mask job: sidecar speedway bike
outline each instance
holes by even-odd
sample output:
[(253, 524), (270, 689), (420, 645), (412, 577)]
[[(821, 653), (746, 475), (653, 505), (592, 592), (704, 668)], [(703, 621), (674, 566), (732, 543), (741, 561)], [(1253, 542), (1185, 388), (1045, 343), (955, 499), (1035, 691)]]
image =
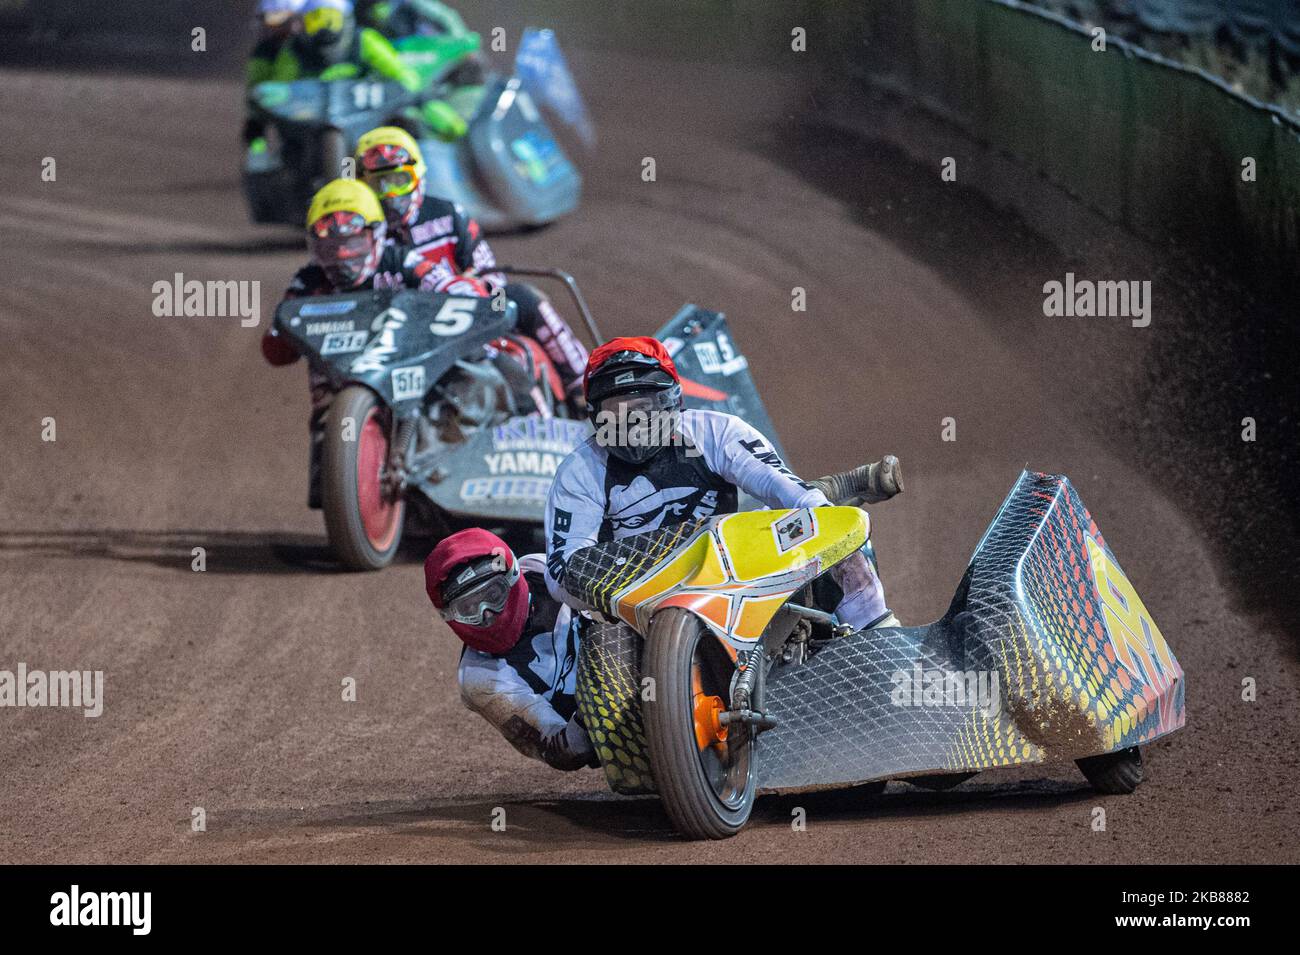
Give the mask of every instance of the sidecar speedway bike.
[(905, 777), (936, 788), (995, 767), (1073, 760), (1100, 792), (1128, 793), (1142, 778), (1139, 747), (1184, 725), (1184, 682), (1180, 665), (1074, 489), (1065, 476), (1022, 472), (977, 547), (944, 618), (926, 626), (848, 632), (828, 610), (827, 571), (863, 546), (868, 528), (866, 514), (852, 506), (740, 513), (690, 522), (578, 551), (566, 571), (565, 587), (606, 619), (585, 629), (580, 647), (577, 678), (578, 705), (612, 790), (621, 793), (657, 792), (678, 831), (691, 838), (728, 838), (746, 825), (757, 791), (805, 791)]
[[(489, 300), (407, 290), (371, 291), (286, 300), (278, 307), (273, 325), (319, 373), (334, 394), (327, 415), (313, 422), (312, 439), (317, 456), (309, 481), (309, 501), (322, 509), (332, 550), (342, 565), (350, 570), (377, 570), (390, 564), (399, 549), (409, 503), (416, 527), (435, 537), (460, 523), (541, 530), (545, 503), (559, 462), (592, 433), (589, 421), (568, 418), (559, 376), (540, 345), (514, 334), (518, 310), (513, 302), (499, 312)], [(734, 348), (724, 315), (689, 304), (656, 333), (676, 354), (687, 407), (735, 413), (770, 434), (772, 426), (750, 375), (745, 356)], [(559, 270), (497, 266), (509, 275), (560, 281), (567, 289), (594, 345), (604, 340), (573, 277)]]
[[(347, 174), (345, 164), (363, 133), (380, 125), (402, 125), (418, 139), (428, 167), (426, 189), (429, 195), (447, 197), (459, 203), (484, 229), (492, 232), (545, 225), (575, 210), (582, 194), (582, 176), (554, 135), (538, 104), (560, 108), (550, 115), (581, 125), (590, 124), (553, 35), (546, 31), (526, 31), (515, 76), (490, 71), (483, 82), (457, 86), (452, 81), (467, 59), (480, 51), (478, 35), (404, 38), (396, 42), (400, 58), (425, 80), (422, 89), (412, 92), (396, 82), (373, 79), (306, 79), (258, 84), (249, 91), (248, 111), (270, 132), (266, 150), (246, 155), (241, 180), (253, 222), (299, 225), (314, 192), (331, 179)], [(450, 144), (437, 139), (419, 117), (418, 106), (437, 91), (467, 120), (468, 133)]]

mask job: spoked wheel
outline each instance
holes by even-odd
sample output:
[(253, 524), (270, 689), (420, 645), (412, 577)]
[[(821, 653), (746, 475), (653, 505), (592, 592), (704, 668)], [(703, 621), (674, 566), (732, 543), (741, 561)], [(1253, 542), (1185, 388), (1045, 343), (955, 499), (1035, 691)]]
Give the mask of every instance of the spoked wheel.
[(729, 688), (735, 667), (726, 653), (695, 616), (673, 607), (659, 612), (652, 623), (643, 660), (643, 675), (654, 680), (655, 695), (642, 706), (651, 767), (666, 811), (681, 834), (696, 839), (719, 839), (733, 836), (747, 823), (754, 804), (757, 773), (753, 730), (742, 724), (722, 725), (717, 717), (728, 708)]
[(405, 507), (404, 499), (388, 494), (382, 478), (387, 461), (391, 431), (391, 414), (368, 388), (352, 385), (337, 394), (330, 407), (325, 429), (321, 478), (322, 504), (328, 536), (335, 555), (350, 570), (377, 570), (390, 563), (400, 543)]

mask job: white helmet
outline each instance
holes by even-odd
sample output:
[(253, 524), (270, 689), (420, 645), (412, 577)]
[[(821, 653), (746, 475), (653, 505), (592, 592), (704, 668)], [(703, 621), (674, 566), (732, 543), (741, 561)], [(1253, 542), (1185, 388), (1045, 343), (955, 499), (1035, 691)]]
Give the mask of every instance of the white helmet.
[(280, 16), (291, 16), (300, 13), (306, 5), (307, 0), (259, 0), (257, 7), (257, 16), (264, 18)]

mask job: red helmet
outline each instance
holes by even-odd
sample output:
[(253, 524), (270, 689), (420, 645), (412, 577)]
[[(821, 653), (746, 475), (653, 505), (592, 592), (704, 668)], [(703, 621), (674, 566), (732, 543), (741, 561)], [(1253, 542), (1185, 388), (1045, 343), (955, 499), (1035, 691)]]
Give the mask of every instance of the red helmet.
[(425, 561), (426, 594), (452, 630), (472, 649), (495, 655), (507, 652), (519, 641), (527, 616), (530, 592), (512, 551), (499, 537), (483, 529), (472, 528), (454, 534), (438, 543)]
[(666, 446), (676, 430), (682, 404), (680, 378), (670, 354), (661, 342), (651, 337), (614, 338), (591, 352), (584, 378), (587, 412), (596, 430), (597, 443), (618, 458), (633, 464), (645, 463)]

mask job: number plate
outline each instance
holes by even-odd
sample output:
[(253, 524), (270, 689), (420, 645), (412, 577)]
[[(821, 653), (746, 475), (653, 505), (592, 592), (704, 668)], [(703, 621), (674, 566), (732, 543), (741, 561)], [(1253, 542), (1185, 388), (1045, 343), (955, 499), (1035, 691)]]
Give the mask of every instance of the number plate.
[(320, 354), (324, 356), (357, 352), (364, 348), (369, 336), (368, 331), (356, 331), (326, 334), (321, 345)]
[(393, 397), (395, 401), (399, 401), (422, 397), (425, 390), (425, 371), (422, 365), (409, 367), (393, 369), (391, 375)]

